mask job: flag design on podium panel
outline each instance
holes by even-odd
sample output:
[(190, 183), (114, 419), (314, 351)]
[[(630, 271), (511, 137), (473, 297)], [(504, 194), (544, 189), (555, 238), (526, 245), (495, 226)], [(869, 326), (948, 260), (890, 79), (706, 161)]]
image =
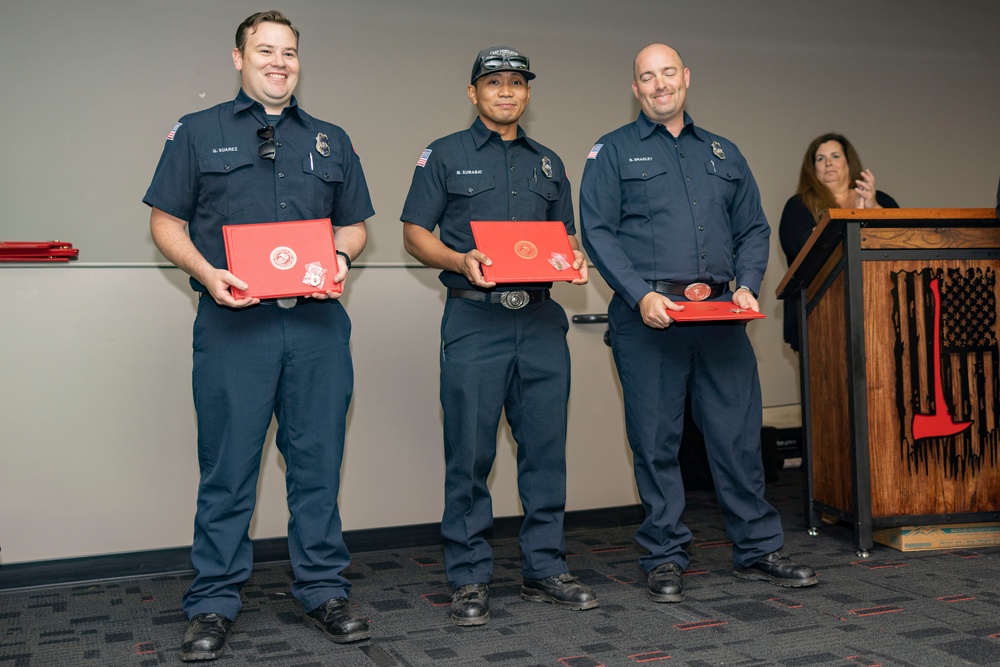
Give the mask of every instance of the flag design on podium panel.
[(998, 458), (998, 403), (1000, 399), (1000, 357), (998, 353), (996, 273), (992, 268), (963, 270), (957, 269), (926, 269), (914, 272), (892, 273), (893, 324), (895, 332), (896, 397), (901, 453), (911, 473), (926, 472), (930, 463), (940, 464), (948, 477), (959, 479), (978, 474), (982, 468), (1000, 465)]

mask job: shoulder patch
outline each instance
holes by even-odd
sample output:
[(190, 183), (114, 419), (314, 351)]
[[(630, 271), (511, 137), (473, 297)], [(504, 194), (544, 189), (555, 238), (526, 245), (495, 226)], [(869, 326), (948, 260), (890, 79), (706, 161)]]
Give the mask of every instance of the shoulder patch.
[(426, 164), (433, 150), (428, 148), (423, 151), (417, 161), (416, 166), (419, 167), (425, 167)]
[(587, 159), (595, 159), (603, 146), (603, 144), (597, 143), (593, 147), (589, 154), (588, 153)]
[(168, 133), (166, 139), (172, 142), (178, 129), (181, 127), (182, 123), (178, 122)]

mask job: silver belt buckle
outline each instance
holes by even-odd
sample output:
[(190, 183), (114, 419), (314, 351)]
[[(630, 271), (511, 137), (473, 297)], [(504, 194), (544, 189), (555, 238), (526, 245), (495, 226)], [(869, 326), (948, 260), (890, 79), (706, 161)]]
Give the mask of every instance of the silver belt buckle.
[(686, 298), (692, 301), (701, 301), (707, 299), (711, 294), (711, 287), (705, 283), (699, 282), (697, 283), (693, 283), (686, 286), (683, 293)]
[(503, 306), (509, 309), (516, 310), (525, 307), (529, 302), (529, 296), (527, 291), (523, 290), (510, 291), (502, 292), (500, 296), (500, 301)]
[(284, 298), (280, 298), (276, 300), (277, 305), (281, 308), (285, 309), (289, 309), (293, 308), (297, 305), (298, 299), (297, 297), (286, 297)]

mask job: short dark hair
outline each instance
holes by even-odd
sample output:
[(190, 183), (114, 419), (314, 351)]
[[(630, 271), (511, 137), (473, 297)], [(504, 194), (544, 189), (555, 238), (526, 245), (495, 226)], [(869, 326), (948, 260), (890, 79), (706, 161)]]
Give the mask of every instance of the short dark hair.
[(235, 43), (238, 50), (242, 54), (245, 48), (248, 34), (256, 31), (261, 22), (270, 22), (275, 23), (289, 27), (292, 31), (295, 37), (297, 46), (299, 39), (299, 31), (291, 24), (290, 20), (279, 11), (274, 10), (255, 13), (250, 16), (241, 23), (237, 30)]

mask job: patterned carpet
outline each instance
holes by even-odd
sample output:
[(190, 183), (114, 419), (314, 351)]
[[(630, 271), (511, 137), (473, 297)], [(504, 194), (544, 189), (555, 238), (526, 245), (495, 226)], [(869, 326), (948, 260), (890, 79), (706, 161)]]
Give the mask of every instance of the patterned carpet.
[[(818, 570), (821, 582), (811, 589), (786, 589), (737, 579), (731, 574), (729, 546), (712, 492), (690, 492), (686, 519), (695, 534), (691, 566), (685, 576), (686, 600), (678, 604), (655, 604), (646, 598), (631, 527), (589, 531), (568, 536), (571, 570), (599, 594), (600, 607), (579, 613), (520, 600), (520, 559), (515, 539), (495, 540), (497, 560), (491, 598), (492, 622), (480, 628), (457, 628), (448, 621), (449, 588), (443, 573), (441, 548), (434, 547), (355, 554), (351, 569), (356, 609), (371, 616), (373, 639), (356, 645), (333, 645), (316, 629), (302, 624), (299, 605), (289, 596), (290, 573), (287, 562), (259, 565), (244, 590), (245, 603), (224, 655), (213, 664), (295, 667), (493, 666), (613, 667), (642, 665), (735, 666), (883, 666), (1000, 665), (1000, 548), (943, 552), (904, 553), (877, 545), (869, 560), (856, 558), (849, 528), (830, 525), (819, 538), (809, 538), (801, 528), (802, 505), (797, 476), (787, 471), (769, 490), (770, 500), (782, 511), (787, 531), (787, 551)], [(0, 667), (100, 665), (148, 667), (180, 663), (176, 654), (186, 625), (179, 601), (191, 575), (122, 580), (0, 593)]]

